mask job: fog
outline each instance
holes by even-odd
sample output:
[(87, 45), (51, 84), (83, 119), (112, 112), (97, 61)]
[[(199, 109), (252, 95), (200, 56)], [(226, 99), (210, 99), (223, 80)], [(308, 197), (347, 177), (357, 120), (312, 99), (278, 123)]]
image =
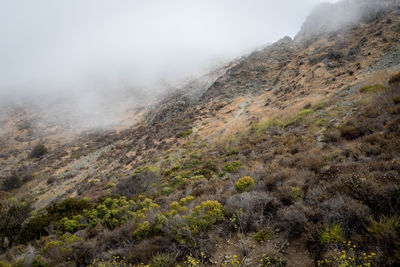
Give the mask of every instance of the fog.
[(287, 35), (294, 37), (312, 9), (324, 0), (167, 0), (68, 0), (63, 1), (45, 0), (0, 0), (0, 103), (18, 103), (23, 106), (32, 103), (39, 107), (46, 107), (47, 118), (58, 120), (78, 121), (86, 125), (100, 125), (115, 120), (114, 114), (130, 106), (155, 97), (183, 80), (200, 75), (208, 70), (244, 54), (256, 48), (275, 41)]

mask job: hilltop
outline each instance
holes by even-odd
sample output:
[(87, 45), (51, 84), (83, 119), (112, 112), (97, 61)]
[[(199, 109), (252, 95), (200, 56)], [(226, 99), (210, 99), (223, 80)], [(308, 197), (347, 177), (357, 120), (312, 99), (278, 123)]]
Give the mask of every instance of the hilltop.
[[(0, 169), (3, 184), (0, 228), (3, 247), (2, 259), (17, 266), (121, 266), (125, 264), (160, 266), (268, 266), (339, 266), (347, 259), (347, 265), (394, 266), (400, 263), (400, 30), (400, 3), (396, 1), (352, 1), (320, 5), (311, 14), (295, 38), (286, 37), (273, 44), (238, 59), (182, 86), (153, 104), (134, 107), (126, 117), (125, 124), (116, 129), (86, 131), (79, 134), (61, 125), (46, 125), (40, 121), (35, 113), (20, 107), (13, 107), (1, 118)], [(358, 9), (357, 16), (349, 17), (342, 11)]]

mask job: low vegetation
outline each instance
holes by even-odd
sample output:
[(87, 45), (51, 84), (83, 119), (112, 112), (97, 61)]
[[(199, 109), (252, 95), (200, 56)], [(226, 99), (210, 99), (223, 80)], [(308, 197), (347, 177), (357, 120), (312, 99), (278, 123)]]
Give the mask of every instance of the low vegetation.
[(39, 144), (35, 146), (29, 155), (30, 158), (40, 158), (44, 156), (44, 155), (48, 153), (48, 150), (44, 144)]
[(235, 183), (235, 186), (236, 190), (240, 193), (251, 190), (253, 187), (254, 189), (254, 183), (255, 185), (254, 179), (249, 176), (245, 176), (241, 178)]
[[(252, 254), (252, 266), (284, 266), (288, 264), (287, 249), (290, 244), (301, 244), (318, 266), (378, 266), (382, 263), (395, 265), (400, 262), (400, 163), (400, 113), (389, 112), (399, 105), (400, 88), (397, 84), (386, 88), (375, 86), (360, 89), (363, 93), (376, 92), (372, 100), (368, 94), (357, 94), (360, 98), (354, 102), (356, 109), (335, 99), (300, 111), (288, 119), (274, 119), (251, 125), (249, 130), (241, 132), (229, 140), (223, 140), (214, 146), (190, 143), (191, 135), (184, 135), (188, 139), (185, 147), (160, 155), (142, 166), (135, 166), (130, 176), (111, 182), (107, 180), (103, 184), (107, 193), (94, 199), (72, 198), (56, 201), (44, 209), (33, 212), (29, 203), (10, 198), (0, 204), (0, 228), (1, 248), (20, 256), (7, 258), (14, 267), (20, 261), (27, 266), (145, 266), (210, 266), (214, 254), (225, 240), (235, 240), (229, 247), (231, 255), (217, 263), (221, 266), (239, 266)], [(11, 190), (19, 186), (20, 178), (11, 176), (3, 182), (3, 187)], [(29, 247), (35, 247), (34, 253), (28, 254)], [(10, 266), (4, 261), (0, 266)]]

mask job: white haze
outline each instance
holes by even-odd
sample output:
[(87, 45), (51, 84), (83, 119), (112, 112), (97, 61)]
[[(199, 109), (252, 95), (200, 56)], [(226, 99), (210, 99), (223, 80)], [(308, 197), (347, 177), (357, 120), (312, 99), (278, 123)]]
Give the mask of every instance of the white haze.
[(35, 106), (46, 107), (47, 118), (54, 121), (60, 120), (98, 126), (114, 120), (114, 112), (156, 96), (179, 81), (206, 71), (222, 62), (226, 62), (265, 44), (275, 41), (287, 35), (294, 37), (312, 8), (324, 0), (114, 0), (0, 0), (0, 103), (19, 103), (25, 105), (32, 102)]

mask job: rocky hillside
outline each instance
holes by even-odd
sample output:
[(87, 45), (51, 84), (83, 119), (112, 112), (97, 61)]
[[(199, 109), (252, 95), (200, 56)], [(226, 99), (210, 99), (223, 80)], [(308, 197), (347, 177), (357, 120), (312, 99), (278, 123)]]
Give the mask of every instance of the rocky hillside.
[(267, 47), (244, 56), (176, 90), (149, 107), (135, 107), (127, 116), (125, 125), (115, 129), (82, 132), (78, 135), (60, 125), (45, 125), (26, 107), (11, 107), (0, 119), (0, 176), (2, 180), (0, 226), (3, 266), (145, 266), (288, 266), (398, 266), (400, 258), (400, 2), (391, 0), (373, 1), (354, 0), (320, 6), (313, 11), (294, 40), (286, 37)]

